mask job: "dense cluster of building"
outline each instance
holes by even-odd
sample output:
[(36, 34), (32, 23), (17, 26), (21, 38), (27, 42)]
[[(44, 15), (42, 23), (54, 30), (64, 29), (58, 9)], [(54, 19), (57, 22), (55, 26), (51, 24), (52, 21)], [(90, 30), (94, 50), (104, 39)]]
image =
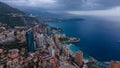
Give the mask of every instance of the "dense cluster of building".
[[(26, 47), (25, 48), (17, 49), (10, 49), (8, 50), (4, 48), (0, 48), (0, 68), (91, 68), (93, 67), (89, 67), (88, 63), (92, 61), (83, 62), (83, 52), (79, 51), (75, 52), (77, 53), (72, 53), (69, 49), (69, 44), (61, 43), (59, 40), (59, 38), (65, 38), (66, 36), (65, 34), (61, 34), (57, 33), (57, 30), (52, 29), (48, 26), (46, 27), (42, 27), (38, 25), (34, 26), (34, 27), (27, 29), (15, 27), (17, 28), (13, 29), (10, 32), (10, 28), (9, 30), (4, 29), (4, 30), (0, 32), (0, 42), (6, 39), (11, 37), (12, 38), (15, 40), (17, 40), (21, 43), (26, 43)], [(120, 62), (116, 62), (112, 61), (111, 60), (109, 68), (120, 68)], [(94, 62), (93, 60), (92, 62)]]
[[(52, 29), (51, 31), (50, 27), (44, 28), (45, 27), (33, 26), (35, 27), (26, 30), (24, 29), (20, 30), (17, 28), (16, 28), (17, 30), (12, 30), (14, 31), (12, 36), (12, 38), (19, 40), (19, 42), (24, 43), (22, 42), (26, 42), (26, 48), (17, 49), (13, 49), (7, 50), (3, 48), (0, 48), (0, 68), (69, 68), (71, 67), (76, 68), (75, 66), (71, 64), (73, 58), (72, 55), (70, 59), (70, 56), (69, 58), (70, 52), (69, 53), (67, 48), (67, 52), (65, 48), (64, 49), (61, 43), (60, 45), (59, 38), (61, 37), (65, 37), (65, 35), (63, 34), (58, 34), (52, 33)], [(66, 48), (68, 47), (66, 46), (65, 46)], [(6, 36), (9, 37), (11, 36)], [(54, 30), (53, 32), (55, 32)], [(3, 38), (2, 40), (4, 40)]]

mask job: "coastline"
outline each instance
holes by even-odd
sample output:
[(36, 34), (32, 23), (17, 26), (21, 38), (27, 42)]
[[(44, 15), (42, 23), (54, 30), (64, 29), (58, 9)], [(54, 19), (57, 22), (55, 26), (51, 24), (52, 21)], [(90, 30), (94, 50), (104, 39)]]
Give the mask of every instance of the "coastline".
[[(107, 22), (104, 20), (101, 21), (106, 22), (106, 24), (105, 23), (101, 23), (100, 25), (100, 21), (99, 20), (101, 19), (95, 20), (94, 21), (94, 17), (86, 17), (86, 20), (82, 22), (81, 21), (77, 22), (73, 22), (69, 21), (69, 22), (56, 23), (52, 22), (48, 22), (48, 24), (54, 27), (58, 27), (64, 30), (61, 32), (64, 33), (68, 36), (73, 37), (71, 36), (75, 37), (79, 37), (81, 39), (80, 42), (76, 42), (72, 44), (74, 44), (80, 48), (82, 50), (95, 58), (99, 61), (104, 62), (108, 62), (112, 60), (118, 60), (118, 61), (120, 60), (119, 55), (120, 57), (119, 51), (120, 49), (118, 47), (117, 49), (115, 48), (120, 46), (117, 45), (120, 43), (116, 42), (118, 38), (119, 41), (119, 37), (117, 32), (118, 32), (120, 31), (113, 29), (117, 27), (115, 27), (108, 29), (108, 30), (113, 31), (116, 33), (112, 33), (108, 31), (105, 30), (107, 30), (106, 28), (108, 28), (111, 26), (109, 25), (105, 25), (111, 23), (112, 24), (114, 23), (110, 22)], [(102, 29), (98, 28), (103, 26), (101, 25), (103, 25), (107, 26), (104, 28), (100, 28)], [(111, 34), (115, 36), (117, 37), (108, 37), (112, 35)], [(94, 25), (96, 25), (95, 27), (91, 27)], [(107, 31), (105, 33), (104, 31), (105, 31)], [(112, 44), (115, 43), (117, 44)], [(110, 48), (105, 48), (108, 47)], [(89, 29), (88, 27), (89, 25)], [(95, 28), (96, 26), (96, 30)]]
[(68, 44), (67, 48), (68, 48), (72, 55), (73, 57), (75, 53), (81, 51), (79, 52), (83, 52), (83, 62), (86, 63), (91, 62), (95, 62), (95, 64), (100, 66), (104, 68), (105, 66), (105, 68), (108, 67), (108, 66), (110, 62), (101, 62), (97, 60), (93, 57), (89, 55), (86, 53), (85, 53), (76, 46), (77, 45), (72, 44)]
[[(91, 63), (92, 62), (96, 63), (94, 64), (104, 68), (107, 68), (109, 64), (109, 62), (104, 62), (106, 61), (102, 62), (101, 62), (97, 60), (93, 57), (84, 52), (78, 47), (74, 44), (72, 43), (75, 42), (79, 42), (81, 40), (76, 37), (70, 37), (76, 39), (78, 40), (76, 41), (69, 41), (71, 40), (67, 41), (63, 41), (65, 42), (61, 44), (68, 44), (64, 47), (67, 48), (70, 52), (70, 53), (74, 58), (75, 54), (75, 53), (80, 52), (84, 53), (83, 54), (83, 59), (82, 59), (85, 64), (89, 63), (90, 62)], [(58, 34), (59, 34), (59, 33), (58, 32)]]
[[(99, 67), (106, 68), (108, 67), (108, 63), (105, 63), (106, 61), (99, 61), (94, 58), (96, 59), (88, 54), (85, 51), (84, 52), (82, 51), (82, 49), (79, 47), (76, 46), (76, 44), (73, 43), (76, 43), (80, 41), (80, 38), (79, 41), (75, 41), (76, 42), (70, 41), (69, 43), (68, 40), (67, 41), (66, 40), (63, 40), (62, 42), (59, 42), (64, 45), (65, 44), (65, 46), (64, 47), (67, 48), (70, 51), (70, 54), (74, 57), (75, 56), (75, 52), (80, 51), (83, 52), (83, 59), (82, 59), (84, 63), (91, 63), (94, 62), (94, 64), (92, 65), (99, 66)], [(61, 28), (63, 31), (57, 31), (56, 34), (61, 34), (62, 35), (62, 38), (66, 38), (67, 36), (68, 38), (75, 38), (78, 39), (78, 37), (74, 35), (69, 35), (69, 34), (66, 34), (66, 32), (65, 33), (63, 28)], [(54, 27), (57, 27), (57, 26), (54, 26)], [(62, 35), (62, 34), (64, 34)], [(49, 24), (50, 25), (50, 24)], [(52, 25), (52, 24), (51, 25)], [(63, 35), (64, 35), (64, 36)], [(69, 36), (70, 36), (70, 37)]]
[[(68, 46), (68, 48), (71, 52), (73, 54), (79, 51), (82, 51), (84, 53), (83, 58), (83, 60), (88, 60), (91, 56), (89, 56), (89, 55), (85, 53), (76, 46), (77, 45), (72, 44), (68, 44), (67, 48)], [(94, 57), (92, 57), (92, 58), (93, 58)]]

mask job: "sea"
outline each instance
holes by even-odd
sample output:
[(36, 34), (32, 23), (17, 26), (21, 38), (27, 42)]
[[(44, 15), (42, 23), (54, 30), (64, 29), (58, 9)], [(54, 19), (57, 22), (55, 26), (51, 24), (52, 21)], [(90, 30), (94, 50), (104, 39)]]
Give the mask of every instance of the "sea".
[(57, 27), (63, 29), (63, 31), (67, 36), (72, 37), (76, 37), (80, 38), (80, 42), (72, 43), (73, 44), (78, 48), (89, 55), (95, 58), (96, 60), (104, 62), (107, 62), (111, 60), (115, 60), (116, 62), (116, 60), (120, 61), (120, 22), (116, 22), (109, 20), (103, 19), (105, 18), (93, 17), (86, 16), (82, 17), (79, 17), (83, 19), (84, 20), (70, 21), (54, 22), (48, 22), (49, 25), (55, 27)]

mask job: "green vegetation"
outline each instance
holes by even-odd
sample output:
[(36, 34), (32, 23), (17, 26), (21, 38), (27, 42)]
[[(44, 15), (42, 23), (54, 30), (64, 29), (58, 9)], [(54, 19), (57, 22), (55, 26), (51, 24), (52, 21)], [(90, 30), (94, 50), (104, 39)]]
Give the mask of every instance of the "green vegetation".
[(17, 9), (13, 8), (8, 5), (1, 2), (0, 3), (0, 14), (5, 14), (10, 13), (14, 13), (25, 14), (23, 12)]
[(4, 4), (5, 3), (0, 2), (0, 22), (6, 24), (10, 26), (14, 26), (19, 25), (21, 26), (24, 25), (24, 22), (21, 17), (18, 16), (14, 17), (11, 15), (15, 15), (13, 14), (17, 15), (21, 15), (25, 14), (21, 11), (17, 9), (13, 8), (8, 5)]
[(11, 27), (18, 26), (30, 25), (34, 23), (39, 23), (39, 20), (35, 17), (31, 17), (25, 13), (17, 9), (13, 8), (8, 5), (4, 4), (5, 3), (0, 2), (0, 23), (6, 24)]
[(61, 42), (65, 42), (69, 41), (69, 38), (65, 37), (67, 38), (59, 38), (60, 43)]
[(81, 40), (78, 38), (74, 38), (66, 37), (64, 38), (59, 38), (59, 41), (62, 42), (77, 42)]
[(9, 50), (10, 49), (18, 49), (25, 48), (26, 47), (26, 43), (21, 43), (23, 44), (14, 42), (12, 43), (0, 44), (0, 48), (4, 48)]
[(19, 17), (12, 17), (8, 15), (0, 15), (0, 22), (1, 22), (10, 26), (15, 26), (19, 25), (20, 26), (24, 25), (24, 21)]
[(72, 18), (70, 19), (66, 19), (60, 20), (64, 22), (71, 21), (83, 21), (85, 19), (79, 18)]

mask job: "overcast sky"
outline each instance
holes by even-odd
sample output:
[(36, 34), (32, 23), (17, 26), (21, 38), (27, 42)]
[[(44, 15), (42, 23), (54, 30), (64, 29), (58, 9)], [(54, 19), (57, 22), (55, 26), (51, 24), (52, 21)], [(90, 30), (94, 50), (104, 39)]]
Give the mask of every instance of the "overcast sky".
[[(109, 15), (115, 14), (113, 15), (119, 15), (120, 13), (119, 14), (120, 10), (120, 0), (0, 0), (1, 1), (13, 6), (26, 7), (32, 7), (41, 9), (45, 9), (45, 11), (58, 12), (65, 12), (70, 14), (79, 15), (83, 14), (87, 15), (86, 14), (90, 15), (94, 14), (93, 15), (100, 15), (104, 14)], [(99, 14), (98, 13), (99, 11)]]

